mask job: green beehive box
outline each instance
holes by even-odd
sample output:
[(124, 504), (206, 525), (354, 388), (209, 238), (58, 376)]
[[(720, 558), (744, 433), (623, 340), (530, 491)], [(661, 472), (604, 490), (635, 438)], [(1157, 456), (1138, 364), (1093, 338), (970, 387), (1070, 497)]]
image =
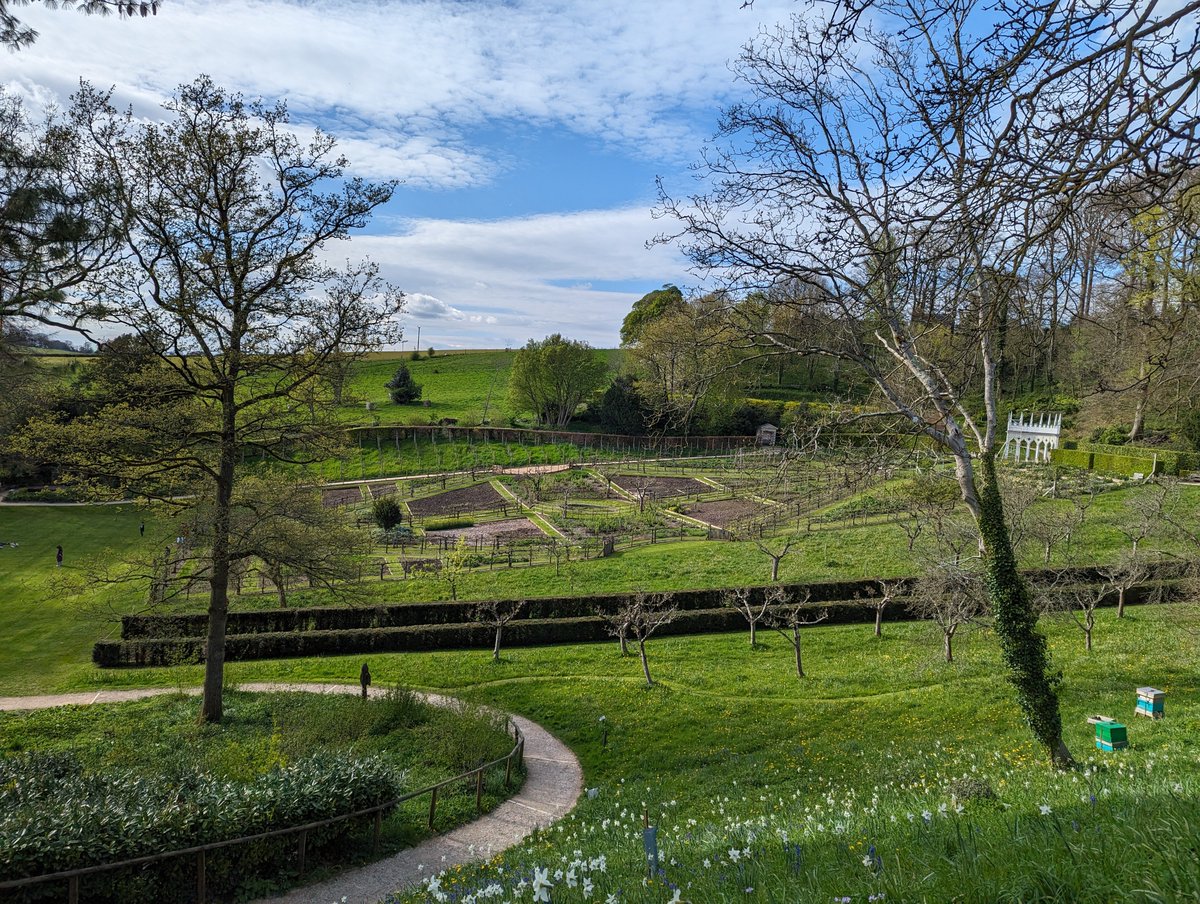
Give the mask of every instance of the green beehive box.
[(1095, 723), (1096, 733), (1096, 746), (1101, 749), (1108, 750), (1121, 749), (1127, 747), (1127, 729), (1124, 724), (1111, 721), (1102, 721)]

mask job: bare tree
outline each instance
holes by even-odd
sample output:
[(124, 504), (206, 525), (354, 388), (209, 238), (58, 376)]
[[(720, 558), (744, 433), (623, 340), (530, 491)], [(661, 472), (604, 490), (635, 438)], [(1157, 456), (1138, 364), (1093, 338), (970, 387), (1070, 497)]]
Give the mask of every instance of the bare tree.
[(749, 625), (750, 645), (753, 649), (756, 645), (756, 630), (758, 622), (766, 616), (772, 597), (770, 593), (764, 592), (757, 602), (754, 598), (754, 588), (744, 587), (726, 591), (722, 597), (725, 605), (738, 611), (745, 617)]
[(1123, 618), (1125, 609), (1127, 593), (1147, 580), (1151, 573), (1150, 564), (1141, 553), (1134, 550), (1123, 550), (1116, 561), (1101, 567), (1100, 572), (1109, 586), (1117, 591), (1117, 618)]
[(472, 616), (475, 621), (494, 630), (493, 661), (499, 662), (503, 628), (511, 621), (517, 617), (527, 604), (527, 600), (487, 600), (477, 603), (472, 610)]
[(826, 620), (830, 616), (827, 609), (818, 610), (808, 604), (812, 594), (805, 589), (802, 598), (790, 599), (787, 590), (777, 587), (769, 590), (767, 594), (767, 600), (771, 607), (769, 615), (769, 624), (788, 640), (793, 648), (795, 666), (798, 678), (805, 677), (802, 655), (802, 630)]
[(616, 626), (614, 631), (622, 642), (622, 654), (626, 653), (626, 638), (631, 637), (637, 641), (647, 687), (653, 686), (646, 650), (646, 642), (658, 629), (674, 620), (678, 612), (677, 606), (672, 603), (673, 593), (649, 593), (639, 590), (623, 601), (609, 623)]
[(933, 621), (941, 631), (945, 661), (953, 663), (953, 641), (959, 629), (980, 618), (985, 612), (983, 587), (979, 575), (969, 568), (950, 563), (936, 563), (929, 567), (918, 583), (910, 603), (911, 609), (916, 616)]
[[(1043, 253), (1081, 199), (1135, 183), (1148, 201), (1165, 192), (1193, 163), (1200, 117), (1195, 100), (1200, 82), (1200, 35), (1179, 25), (1194, 20), (1200, 5), (1196, 0), (1163, 12), (1132, 0), (1102, 4), (1003, 5), (999, 14), (982, 0), (915, 5), (899, 0), (847, 2), (817, 26), (801, 15), (746, 47), (737, 67), (750, 99), (727, 110), (718, 136), (703, 158), (707, 194), (680, 201), (662, 191), (661, 212), (677, 221), (691, 259), (704, 274), (719, 276), (729, 291), (766, 291), (774, 307), (820, 316), (829, 327), (817, 333), (792, 328), (801, 316), (745, 322), (740, 341), (757, 355), (822, 355), (857, 366), (887, 403), (887, 415), (919, 432), (952, 455), (962, 500), (978, 526), (997, 636), (1019, 706), (1037, 739), (1060, 767), (1073, 762), (1063, 739), (1055, 671), (1009, 540), (995, 464), (1000, 424), (999, 372), (1014, 291), (1049, 258)], [(868, 7), (888, 28), (868, 28), (858, 17)], [(965, 399), (978, 395), (983, 405), (972, 409)]]
[(1155, 480), (1145, 487), (1137, 489), (1127, 498), (1124, 513), (1117, 523), (1117, 529), (1130, 543), (1131, 551), (1136, 557), (1141, 543), (1157, 533), (1162, 529), (1170, 494), (1170, 487), (1161, 481)]
[(1073, 622), (1084, 634), (1085, 651), (1089, 653), (1093, 650), (1093, 634), (1096, 621), (1095, 613), (1111, 590), (1110, 586), (1107, 582), (1099, 584), (1076, 584), (1068, 588), (1060, 597), (1061, 603), (1069, 614)]
[(875, 614), (874, 623), (874, 637), (882, 637), (882, 622), (884, 613), (887, 607), (901, 595), (905, 586), (903, 581), (881, 581), (877, 582), (876, 586), (868, 587), (865, 594)]
[(756, 548), (771, 560), (770, 581), (774, 583), (779, 580), (779, 570), (781, 562), (801, 539), (799, 535), (791, 535), (786, 537), (773, 539), (763, 538), (751, 538)]

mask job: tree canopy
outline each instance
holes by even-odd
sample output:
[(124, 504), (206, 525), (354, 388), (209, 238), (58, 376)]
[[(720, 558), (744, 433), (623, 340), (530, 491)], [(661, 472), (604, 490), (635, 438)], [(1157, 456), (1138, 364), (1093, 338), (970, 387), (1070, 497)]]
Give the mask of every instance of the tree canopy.
[(27, 451), (55, 461), (68, 475), (99, 490), (158, 498), (171, 505), (204, 510), (209, 616), (202, 718), (220, 721), (230, 567), (239, 557), (242, 512), (254, 493), (239, 494), (245, 458), (296, 464), (329, 454), (344, 438), (329, 404), (317, 404), (331, 357), (358, 356), (398, 336), (399, 293), (383, 283), (369, 261), (336, 268), (325, 263), (324, 247), (366, 224), (373, 209), (389, 200), (395, 183), (374, 184), (344, 176), (345, 160), (336, 155), (334, 139), (319, 132), (305, 143), (290, 129), (286, 108), (247, 102), (202, 78), (179, 89), (166, 108), (173, 117), (163, 124), (143, 124), (112, 108), (108, 95), (84, 85), (71, 112), (81, 137), (76, 171), (104, 186), (98, 210), (119, 240), (117, 260), (90, 273), (80, 288), (88, 319), (77, 326), (84, 333), (124, 331), (151, 378), (142, 397), (111, 397), (73, 421), (52, 415), (31, 421), (23, 441)]
[(531, 340), (515, 354), (509, 381), (510, 401), (516, 409), (533, 413), (540, 425), (562, 427), (567, 424), (581, 403), (604, 384), (608, 370), (607, 364), (588, 343), (554, 334), (540, 341)]

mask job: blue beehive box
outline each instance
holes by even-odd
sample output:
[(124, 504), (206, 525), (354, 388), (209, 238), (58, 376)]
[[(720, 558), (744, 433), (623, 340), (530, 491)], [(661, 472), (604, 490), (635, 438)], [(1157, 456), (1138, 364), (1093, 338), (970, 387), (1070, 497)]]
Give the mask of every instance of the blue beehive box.
[(1137, 692), (1137, 700), (1135, 708), (1135, 714), (1149, 717), (1155, 720), (1164, 718), (1164, 708), (1165, 692), (1152, 687), (1138, 687)]

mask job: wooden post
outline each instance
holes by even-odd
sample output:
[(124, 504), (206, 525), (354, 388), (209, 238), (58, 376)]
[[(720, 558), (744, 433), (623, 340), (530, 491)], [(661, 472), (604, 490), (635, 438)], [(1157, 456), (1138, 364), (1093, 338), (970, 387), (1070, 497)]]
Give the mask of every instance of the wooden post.
[(476, 804), (477, 814), (481, 812), (482, 806), (483, 773), (483, 769), (479, 769), (476, 773)]
[(512, 755), (506, 758), (506, 763), (504, 783), (505, 789), (508, 790), (510, 786), (512, 763)]
[(69, 904), (79, 904), (79, 894), (80, 880), (78, 876), (71, 876), (68, 881), (68, 898)]
[(206, 853), (202, 850), (197, 853), (196, 862), (196, 894), (198, 904), (203, 904), (207, 901), (206, 884)]
[(299, 861), (298, 870), (300, 875), (303, 876), (305, 872), (306, 860), (307, 830), (302, 830), (299, 834)]
[(432, 831), (434, 827), (434, 821), (438, 789), (435, 787), (431, 793), (431, 799), (427, 824), (429, 829)]

